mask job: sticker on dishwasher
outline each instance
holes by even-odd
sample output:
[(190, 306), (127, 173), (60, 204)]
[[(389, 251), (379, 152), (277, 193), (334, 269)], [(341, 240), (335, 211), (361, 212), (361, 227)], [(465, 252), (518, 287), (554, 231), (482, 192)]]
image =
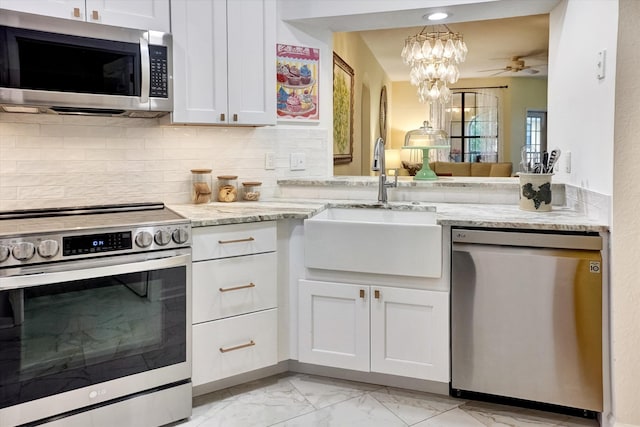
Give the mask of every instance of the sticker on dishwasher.
[(601, 271), (601, 263), (598, 261), (590, 261), (589, 266), (589, 271), (592, 273), (600, 273)]

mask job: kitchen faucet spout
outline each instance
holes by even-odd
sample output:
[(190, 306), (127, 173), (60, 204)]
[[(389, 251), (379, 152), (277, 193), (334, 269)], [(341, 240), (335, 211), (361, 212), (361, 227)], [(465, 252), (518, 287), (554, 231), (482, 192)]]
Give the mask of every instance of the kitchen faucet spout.
[(393, 183), (387, 181), (385, 161), (385, 144), (383, 139), (380, 136), (376, 141), (374, 148), (372, 171), (380, 171), (379, 178), (378, 201), (382, 203), (386, 203), (388, 199), (387, 192), (387, 187), (397, 187), (397, 174), (395, 175)]

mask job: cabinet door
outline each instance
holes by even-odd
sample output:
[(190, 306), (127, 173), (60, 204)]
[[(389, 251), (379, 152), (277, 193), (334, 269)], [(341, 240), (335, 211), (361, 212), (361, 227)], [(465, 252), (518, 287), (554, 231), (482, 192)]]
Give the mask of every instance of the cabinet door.
[[(173, 37), (174, 109), (172, 116), (173, 123), (227, 124), (227, 53), (226, 0), (174, 0), (171, 4), (172, 33)], [(244, 28), (247, 32), (250, 28)]]
[(86, 21), (91, 22), (123, 27), (166, 32), (170, 32), (170, 11), (169, 0), (86, 0)]
[(301, 362), (369, 372), (369, 287), (347, 284), (300, 280), (298, 292), (298, 329), (299, 361)]
[(0, 0), (0, 8), (41, 15), (83, 21), (85, 20), (85, 0), (32, 0), (28, 1), (24, 0)]
[(385, 287), (373, 287), (371, 299), (371, 371), (442, 382), (449, 382), (449, 338), (448, 334), (449, 300), (447, 292)]
[(227, 2), (228, 52), (228, 87), (229, 123), (247, 125), (268, 125), (276, 123), (276, 62), (275, 58), (276, 40), (276, 6), (274, 0), (235, 0)]

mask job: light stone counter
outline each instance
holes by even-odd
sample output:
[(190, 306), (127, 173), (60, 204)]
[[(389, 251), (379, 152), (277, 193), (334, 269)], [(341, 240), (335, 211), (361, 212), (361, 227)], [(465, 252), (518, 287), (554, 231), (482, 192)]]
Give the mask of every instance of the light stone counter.
[(606, 232), (608, 228), (607, 224), (588, 218), (580, 212), (564, 207), (554, 207), (551, 212), (532, 212), (520, 210), (517, 205), (414, 202), (391, 202), (383, 206), (373, 201), (327, 200), (311, 199), (291, 199), (254, 202), (247, 202), (173, 205), (169, 207), (184, 216), (191, 219), (193, 227), (288, 219), (306, 219), (329, 207), (370, 207), (401, 210), (418, 210), (425, 211), (436, 210), (438, 223), (442, 225), (476, 227), (578, 231)]

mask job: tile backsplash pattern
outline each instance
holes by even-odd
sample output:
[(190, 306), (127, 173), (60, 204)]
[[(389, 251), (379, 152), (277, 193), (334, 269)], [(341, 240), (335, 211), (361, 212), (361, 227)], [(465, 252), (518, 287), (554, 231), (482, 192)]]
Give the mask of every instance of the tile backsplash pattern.
[[(201, 126), (162, 126), (159, 119), (142, 119), (20, 114), (0, 113), (0, 210), (148, 201), (162, 201), (168, 204), (189, 202), (191, 168), (212, 168), (213, 175), (236, 174), (239, 181), (263, 181), (261, 192), (266, 199), (277, 194), (277, 179), (298, 176), (327, 176), (327, 129), (307, 126), (233, 127)], [(305, 153), (306, 159), (306, 171), (289, 171), (289, 156), (291, 152)], [(265, 155), (268, 151), (275, 154), (275, 170), (265, 170)]]

